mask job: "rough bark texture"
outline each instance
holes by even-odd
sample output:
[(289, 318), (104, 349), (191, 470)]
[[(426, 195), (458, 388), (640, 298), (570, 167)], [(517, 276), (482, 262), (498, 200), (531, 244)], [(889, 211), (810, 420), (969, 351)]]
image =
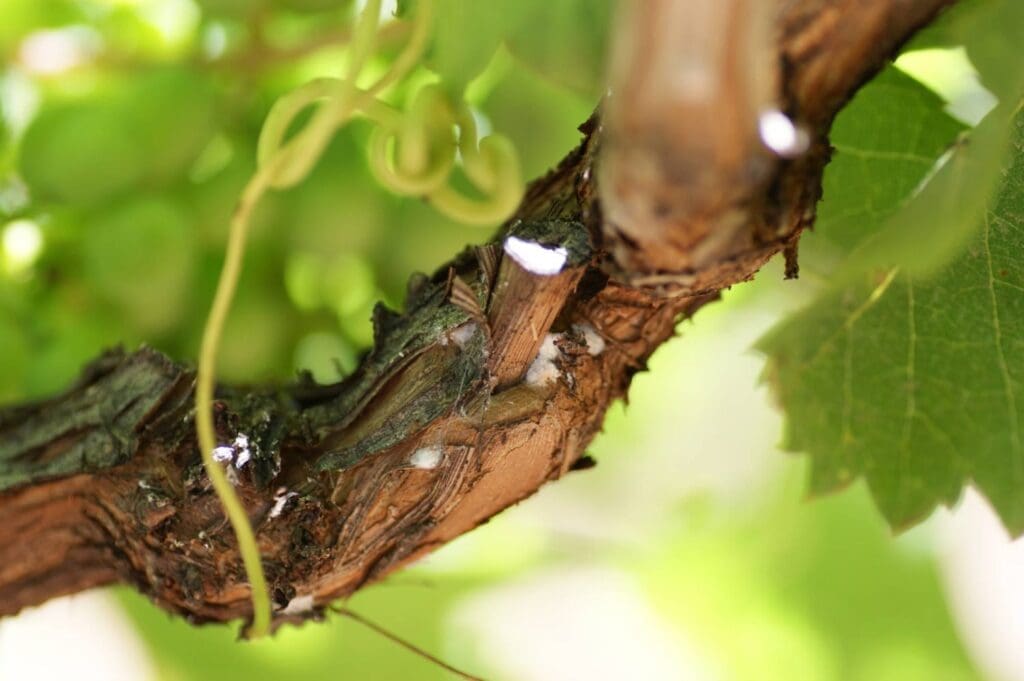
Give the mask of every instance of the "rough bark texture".
[[(221, 388), (215, 407), (219, 440), (228, 445), (245, 436), (228, 465), (256, 529), (280, 621), (315, 613), (296, 611), (310, 596), (317, 607), (352, 592), (464, 533), (574, 468), (612, 401), (625, 394), (631, 377), (684, 318), (734, 284), (747, 280), (774, 254), (794, 247), (800, 232), (811, 224), (829, 149), (826, 134), (834, 114), (909, 36), (952, 0), (786, 0), (766, 23), (775, 58), (763, 60), (756, 38), (743, 39), (749, 0), (696, 3), (714, 15), (705, 48), (671, 53), (672, 31), (630, 48), (629, 32), (702, 19), (672, 15), (673, 0), (652, 0), (640, 17), (626, 18), (613, 77), (629, 95), (608, 100), (604, 128), (599, 115), (582, 127), (584, 141), (552, 172), (532, 184), (520, 209), (489, 246), (467, 250), (432, 277), (413, 277), (404, 315), (377, 308), (375, 346), (354, 375), (337, 385), (303, 384), (263, 390)], [(201, 623), (250, 616), (249, 592), (232, 534), (201, 467), (194, 435), (191, 369), (145, 348), (132, 354), (111, 352), (87, 368), (77, 386), (52, 400), (0, 411), (0, 616), (50, 598), (117, 581), (131, 583), (162, 606)], [(794, 160), (776, 159), (757, 140), (756, 114), (765, 105), (784, 111), (810, 134), (810, 149)], [(637, 68), (655, 63), (668, 72), (704, 64), (724, 85), (703, 102), (654, 96), (664, 83), (637, 77)], [(509, 235), (565, 251), (566, 264), (556, 276), (539, 275), (509, 257), (500, 246)]]

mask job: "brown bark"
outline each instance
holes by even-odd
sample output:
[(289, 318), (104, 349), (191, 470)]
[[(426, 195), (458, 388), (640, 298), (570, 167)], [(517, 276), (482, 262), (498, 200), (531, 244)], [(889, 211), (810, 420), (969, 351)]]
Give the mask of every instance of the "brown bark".
[[(685, 3), (705, 10), (705, 33), (699, 50), (663, 30), (646, 43), (628, 42), (663, 19), (671, 27), (672, 1), (654, 0), (637, 17), (627, 18), (612, 79), (620, 85), (600, 116), (583, 127), (584, 141), (555, 170), (532, 184), (521, 207), (491, 247), (466, 251), (431, 279), (413, 278), (405, 315), (378, 310), (376, 347), (354, 375), (339, 385), (220, 391), (216, 407), (219, 440), (229, 444), (243, 433), (250, 443), (250, 462), (229, 464), (253, 521), (281, 622), (309, 595), (318, 607), (356, 590), (460, 535), (572, 469), (601, 424), (604, 412), (678, 322), (734, 284), (750, 279), (771, 256), (791, 246), (813, 219), (823, 168), (828, 159), (827, 130), (835, 113), (908, 37), (952, 0), (785, 0), (766, 41), (775, 57), (764, 62), (756, 21), (745, 21), (753, 0)], [(50, 401), (0, 412), (0, 614), (11, 614), (52, 597), (115, 581), (132, 583), (162, 606), (202, 622), (249, 616), (249, 594), (232, 535), (198, 462), (191, 408), (193, 373), (153, 351), (106, 355), (86, 371), (79, 385)], [(778, 159), (760, 145), (755, 120), (762, 106), (777, 106), (809, 133), (810, 148), (794, 160)], [(659, 80), (638, 76), (638, 68), (669, 78), (681, 62), (705, 59), (721, 86), (709, 98), (677, 101), (658, 92)], [(566, 264), (557, 275), (540, 275), (504, 254), (501, 245), (508, 235), (566, 251)], [(522, 380), (540, 351), (557, 380)], [(549, 332), (556, 351), (540, 350)]]

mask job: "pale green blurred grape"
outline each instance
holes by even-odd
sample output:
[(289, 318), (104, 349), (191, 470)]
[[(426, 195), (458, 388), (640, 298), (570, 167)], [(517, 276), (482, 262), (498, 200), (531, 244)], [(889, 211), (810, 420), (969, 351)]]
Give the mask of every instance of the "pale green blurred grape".
[(173, 203), (161, 198), (141, 198), (128, 200), (97, 213), (86, 228), (90, 232), (82, 245), (82, 255), (85, 276), (103, 298), (117, 305), (143, 334), (156, 334), (173, 329), (181, 320), (187, 303), (188, 287), (194, 263), (194, 240), (189, 216)]
[(101, 203), (137, 184), (146, 173), (147, 161), (144, 149), (124, 133), (121, 111), (110, 101), (95, 101), (58, 105), (43, 111), (33, 121), (20, 143), (19, 155), (21, 175), (28, 184), (36, 200), (49, 200), (73, 203)]
[(289, 318), (290, 312), (285, 303), (273, 295), (262, 295), (243, 286), (238, 296), (226, 323), (217, 362), (218, 374), (226, 381), (238, 383), (249, 383), (271, 379), (275, 377), (288, 377), (287, 367), (291, 364), (287, 358), (292, 341), (291, 331), (283, 321)]
[(184, 69), (150, 71), (130, 80), (121, 88), (100, 91), (79, 101), (57, 105), (44, 111), (33, 121), (22, 140), (19, 158), (22, 175), (37, 198), (76, 203), (98, 203), (141, 185), (163, 185), (180, 177), (196, 160), (214, 135), (217, 123), (216, 95), (207, 80)]
[(339, 315), (346, 316), (366, 309), (368, 305), (372, 305), (381, 296), (375, 285), (375, 278), (371, 265), (364, 259), (352, 254), (342, 254), (328, 262), (323, 275), (323, 298)]
[(303, 370), (310, 372), (314, 380), (323, 384), (336, 382), (352, 372), (356, 366), (356, 357), (352, 346), (336, 334), (320, 332), (310, 334), (302, 338), (296, 345), (294, 366), (296, 371)]
[(290, 299), (299, 309), (311, 311), (320, 307), (323, 301), (321, 286), (324, 274), (324, 267), (321, 258), (312, 254), (299, 252), (288, 256), (285, 266), (285, 286)]
[(127, 101), (122, 124), (135, 128), (122, 134), (130, 135), (146, 156), (146, 180), (151, 183), (164, 184), (180, 177), (195, 163), (212, 139), (221, 124), (216, 92), (208, 78), (188, 70), (178, 68), (153, 71), (132, 80), (121, 96)]
[[(285, 286), (291, 302), (299, 308), (309, 311), (329, 310), (337, 315), (338, 323), (352, 343), (359, 347), (367, 347), (372, 343), (373, 337), (371, 318), (374, 305), (383, 295), (376, 285), (373, 267), (367, 260), (354, 254), (343, 253), (333, 257), (299, 252), (288, 257), (285, 266)], [(345, 353), (349, 361), (344, 362), (349, 372), (353, 368), (354, 358), (350, 347)]]

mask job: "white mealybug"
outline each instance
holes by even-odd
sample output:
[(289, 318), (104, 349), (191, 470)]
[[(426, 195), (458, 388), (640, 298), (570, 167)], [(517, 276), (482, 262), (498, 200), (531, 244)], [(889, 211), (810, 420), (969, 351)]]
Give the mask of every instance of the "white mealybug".
[(464, 348), (477, 330), (477, 325), (473, 322), (468, 322), (453, 329), (450, 333), (451, 340), (460, 348)]
[(251, 454), (249, 448), (249, 441), (247, 435), (240, 433), (236, 438), (233, 444), (233, 447), (237, 453), (235, 464), (236, 468), (240, 468), (247, 464), (251, 459)]
[(315, 603), (313, 595), (306, 594), (292, 598), (284, 608), (280, 612), (285, 615), (299, 615), (310, 612), (313, 608)]
[(436, 446), (429, 446), (420, 448), (413, 452), (409, 459), (409, 464), (414, 467), (420, 469), (428, 470), (437, 468), (443, 458), (444, 451), (442, 447)]
[(568, 260), (568, 250), (563, 247), (548, 247), (536, 242), (526, 240), (510, 235), (504, 242), (504, 251), (524, 269), (532, 273), (544, 276), (550, 276), (560, 273)]
[(252, 456), (250, 449), (248, 436), (243, 433), (239, 433), (233, 443), (229, 445), (223, 445), (215, 447), (212, 452), (213, 460), (222, 463), (234, 461), (235, 467), (240, 468), (244, 466), (251, 460)]
[(544, 387), (556, 380), (560, 375), (560, 371), (555, 361), (561, 355), (556, 343), (562, 334), (547, 333), (536, 357), (528, 368), (525, 380), (528, 385), (536, 387)]
[(287, 491), (287, 489), (282, 487), (277, 492), (274, 498), (274, 503), (269, 513), (269, 518), (273, 519), (279, 517), (283, 512), (289, 500), (297, 496), (297, 493)]
[(596, 330), (593, 326), (588, 323), (573, 324), (573, 328), (582, 335), (587, 346), (587, 351), (590, 356), (598, 356), (604, 351), (606, 343), (604, 339)]
[(215, 461), (222, 463), (232, 460), (234, 453), (233, 447), (228, 446), (219, 446), (214, 448), (212, 454)]

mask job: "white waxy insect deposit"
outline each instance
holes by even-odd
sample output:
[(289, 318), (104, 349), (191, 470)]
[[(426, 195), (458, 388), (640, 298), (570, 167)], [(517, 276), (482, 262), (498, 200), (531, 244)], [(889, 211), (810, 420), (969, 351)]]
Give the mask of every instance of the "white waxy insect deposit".
[(452, 330), (450, 333), (451, 340), (459, 347), (464, 348), (477, 330), (477, 325), (473, 322), (469, 322)]
[(283, 512), (289, 500), (297, 496), (297, 493), (293, 492), (289, 492), (286, 488), (280, 488), (277, 492), (274, 498), (274, 503), (269, 513), (269, 518), (273, 519), (279, 517)]
[(442, 447), (437, 446), (430, 446), (417, 449), (409, 458), (409, 464), (416, 468), (428, 470), (437, 468), (442, 461), (444, 452)]
[(214, 448), (212, 454), (215, 461), (222, 463), (229, 461), (231, 461), (234, 455), (234, 449), (230, 446), (219, 446)]
[(795, 157), (803, 153), (808, 149), (810, 141), (808, 134), (803, 130), (797, 127), (790, 118), (780, 111), (771, 109), (761, 113), (758, 122), (759, 134), (764, 144), (778, 155), (787, 158)]
[(573, 326), (574, 329), (582, 335), (587, 346), (587, 351), (590, 356), (598, 356), (604, 351), (606, 344), (604, 338), (597, 332), (593, 326), (588, 323), (580, 323)]
[(560, 377), (560, 371), (555, 361), (561, 354), (555, 342), (560, 338), (561, 334), (547, 333), (537, 356), (528, 368), (525, 380), (528, 385), (535, 387), (545, 387)]
[(280, 612), (285, 615), (300, 615), (310, 612), (313, 608), (315, 603), (313, 595), (306, 594), (292, 598), (288, 603)]
[(568, 250), (563, 247), (548, 247), (539, 243), (510, 236), (504, 241), (504, 250), (511, 257), (524, 269), (532, 273), (543, 276), (551, 276), (559, 273), (563, 270), (568, 259)]
[(251, 459), (251, 454), (249, 448), (249, 441), (247, 435), (243, 434), (239, 434), (232, 445), (237, 455), (235, 461), (235, 467), (240, 468), (247, 464)]
[(240, 468), (246, 465), (251, 459), (251, 452), (249, 446), (249, 440), (247, 435), (239, 433), (232, 444), (218, 446), (214, 448), (212, 454), (214, 460), (220, 463), (234, 462), (235, 467)]

